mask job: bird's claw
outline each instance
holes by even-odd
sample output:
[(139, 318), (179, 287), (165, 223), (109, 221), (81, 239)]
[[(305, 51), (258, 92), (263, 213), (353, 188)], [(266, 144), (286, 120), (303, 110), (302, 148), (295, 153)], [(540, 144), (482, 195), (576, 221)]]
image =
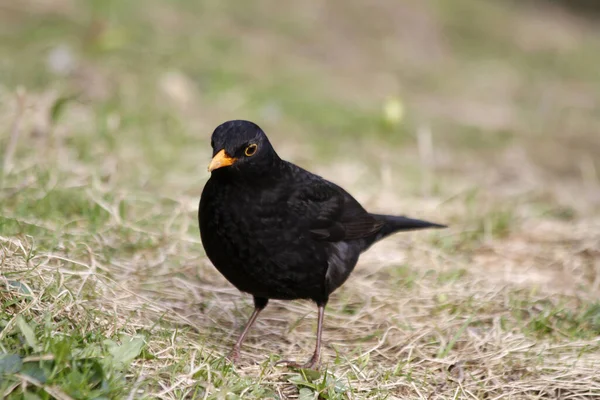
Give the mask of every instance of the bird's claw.
[(240, 352), (239, 349), (235, 348), (228, 354), (227, 359), (232, 363), (230, 364), (236, 365), (239, 361), (240, 356)]
[(284, 366), (289, 368), (310, 369), (315, 369), (318, 363), (318, 360), (311, 358), (310, 360), (303, 364), (299, 363), (295, 361), (287, 360), (283, 360), (279, 361), (274, 365), (279, 366)]

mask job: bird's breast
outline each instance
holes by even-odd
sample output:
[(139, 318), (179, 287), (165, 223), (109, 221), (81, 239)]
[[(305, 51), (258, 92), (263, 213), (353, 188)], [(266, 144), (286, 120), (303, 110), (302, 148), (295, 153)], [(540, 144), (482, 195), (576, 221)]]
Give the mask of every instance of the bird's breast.
[(202, 196), (199, 213), (201, 237), (207, 255), (215, 266), (227, 279), (241, 290), (255, 294), (261, 294), (271, 298), (314, 298), (314, 293), (321, 291), (327, 266), (327, 261), (323, 246), (313, 240), (307, 228), (303, 227), (302, 222), (288, 207), (286, 197), (277, 193), (254, 191), (221, 190), (207, 193), (206, 188)]
[(219, 190), (205, 191), (202, 196), (199, 215), (202, 238), (210, 243), (207, 253), (213, 250), (227, 253), (232, 258), (245, 259), (262, 256), (271, 256), (288, 248), (292, 248), (309, 232), (304, 232), (297, 218), (292, 214), (287, 206), (285, 193), (272, 190), (255, 190), (251, 188), (235, 187), (220, 187)]

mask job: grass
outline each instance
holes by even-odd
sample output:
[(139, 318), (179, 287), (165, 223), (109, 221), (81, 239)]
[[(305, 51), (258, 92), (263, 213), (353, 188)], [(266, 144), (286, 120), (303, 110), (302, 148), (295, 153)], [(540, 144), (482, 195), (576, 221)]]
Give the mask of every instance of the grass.
[[(288, 7), (272, 1), (238, 2), (148, 1), (143, 9), (133, 2), (56, 0), (50, 8), (39, 2), (0, 3), (0, 158), (0, 393), (9, 399), (221, 398), (380, 399), (407, 398), (592, 398), (600, 396), (600, 350), (598, 169), (599, 88), (597, 72), (600, 32), (593, 23), (552, 7), (542, 8), (508, 2), (382, 1), (367, 9), (359, 1), (303, 2)], [(450, 224), (450, 230), (398, 235), (366, 252), (350, 280), (334, 294), (326, 312), (322, 371), (291, 370), (274, 366), (281, 358), (306, 358), (312, 350), (317, 313), (312, 303), (273, 301), (260, 317), (243, 349), (241, 365), (233, 367), (224, 358), (251, 310), (251, 300), (231, 287), (206, 260), (199, 239), (196, 212), (209, 158), (208, 137), (217, 124), (231, 118), (248, 118), (264, 127), (282, 156), (338, 182), (374, 211), (404, 213)], [(384, 110), (391, 100), (400, 102), (404, 112), (400, 121), (387, 119)]]

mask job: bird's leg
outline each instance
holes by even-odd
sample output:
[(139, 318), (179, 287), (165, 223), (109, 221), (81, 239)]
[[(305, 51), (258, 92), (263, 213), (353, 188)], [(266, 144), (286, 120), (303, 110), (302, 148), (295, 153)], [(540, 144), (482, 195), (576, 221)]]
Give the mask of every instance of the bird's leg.
[(259, 314), (266, 306), (269, 300), (265, 298), (260, 298), (254, 297), (254, 303), (255, 307), (252, 314), (249, 319), (244, 328), (244, 329), (233, 347), (231, 352), (229, 356), (230, 360), (235, 364), (239, 359), (241, 346), (252, 325), (253, 325), (257, 318)]
[(317, 328), (316, 343), (314, 352), (312, 356), (306, 363), (302, 364), (292, 361), (283, 360), (278, 362), (277, 365), (283, 364), (289, 367), (310, 369), (314, 369), (319, 362), (320, 358), (321, 345), (321, 341), (324, 317), (325, 305), (318, 305), (318, 321)]
[(315, 349), (313, 354), (311, 358), (308, 362), (304, 364), (303, 368), (313, 369), (318, 363), (320, 359), (321, 343), (323, 324), (325, 307), (321, 304), (318, 308), (318, 317), (317, 332)]

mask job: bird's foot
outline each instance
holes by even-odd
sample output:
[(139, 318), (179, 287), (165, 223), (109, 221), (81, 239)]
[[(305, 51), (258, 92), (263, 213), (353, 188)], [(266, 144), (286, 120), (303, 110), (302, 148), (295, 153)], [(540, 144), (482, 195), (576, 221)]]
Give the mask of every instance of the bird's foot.
[(289, 368), (312, 369), (316, 369), (315, 367), (317, 366), (319, 361), (318, 357), (313, 357), (304, 364), (299, 363), (295, 361), (287, 360), (283, 360), (279, 361), (274, 365), (279, 366), (284, 366)]
[(240, 356), (240, 349), (236, 347), (234, 347), (227, 357), (228, 360), (234, 365), (238, 364)]

